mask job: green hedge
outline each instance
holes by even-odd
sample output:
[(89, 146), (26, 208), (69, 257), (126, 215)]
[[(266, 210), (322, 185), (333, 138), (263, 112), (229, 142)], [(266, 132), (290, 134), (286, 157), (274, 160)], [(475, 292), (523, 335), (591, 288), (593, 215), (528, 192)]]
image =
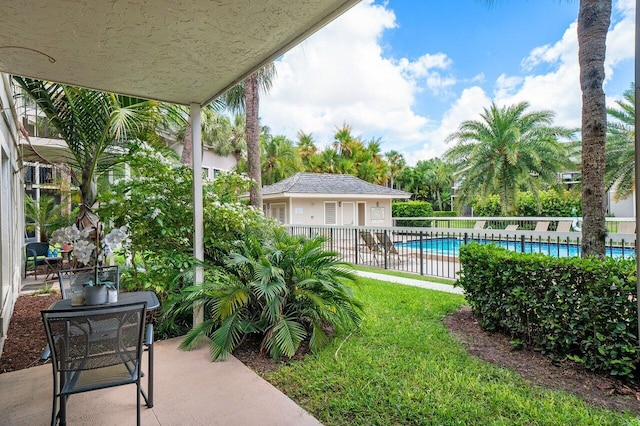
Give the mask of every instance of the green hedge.
[[(539, 192), (537, 201), (530, 192), (522, 192), (518, 194), (517, 215), (527, 217), (539, 216), (554, 217), (570, 217), (574, 215), (581, 216), (581, 198), (579, 193), (564, 190), (560, 191), (550, 190)], [(472, 203), (474, 216), (483, 216), (488, 217), (503, 216), (500, 206), (500, 198), (497, 194), (482, 199), (476, 198)]]
[(433, 217), (457, 217), (458, 215), (458, 213), (454, 211), (433, 211), (433, 214), (432, 212)]
[[(433, 210), (432, 206), (429, 202), (421, 201), (410, 201), (406, 202), (392, 202), (392, 215), (394, 218), (403, 217), (429, 217), (433, 216)], [(415, 220), (396, 220), (396, 226), (419, 227), (426, 227), (431, 225), (431, 221)]]
[(638, 329), (637, 322), (635, 260), (556, 258), (544, 255), (515, 253), (496, 246), (471, 243), (460, 248), (461, 276), (457, 284), (465, 290), (466, 297), (483, 328), (509, 333), (515, 345), (526, 344), (555, 360), (571, 359), (584, 365), (587, 370), (604, 371), (629, 381), (637, 380), (636, 367), (639, 354), (637, 336)]

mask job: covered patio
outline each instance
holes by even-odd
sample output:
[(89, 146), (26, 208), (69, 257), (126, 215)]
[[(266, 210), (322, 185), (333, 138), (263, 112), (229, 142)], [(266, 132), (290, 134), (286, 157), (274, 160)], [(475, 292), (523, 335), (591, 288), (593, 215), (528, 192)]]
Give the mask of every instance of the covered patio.
[[(132, 0), (85, 4), (62, 1), (39, 2), (11, 0), (2, 4), (0, 16), (0, 72), (189, 106), (193, 128), (193, 170), (202, 170), (202, 151), (200, 125), (201, 108), (321, 28), (358, 2), (353, 0), (294, 1), (290, 0), (215, 2), (200, 0), (182, 4), (166, 0)], [(179, 339), (157, 342), (155, 357), (155, 403), (153, 409), (143, 409), (143, 424), (302, 425), (320, 424), (289, 399), (234, 358), (224, 362), (212, 363), (207, 346), (191, 352), (178, 351)], [(0, 424), (48, 424), (51, 413), (52, 381), (51, 366), (46, 365), (0, 375)], [(20, 285), (24, 223), (17, 219), (23, 216), (23, 183), (16, 177), (10, 191), (3, 186), (2, 243), (0, 269), (1, 339), (5, 338), (6, 329)], [(135, 386), (108, 389), (75, 396), (70, 399), (68, 420), (73, 424), (131, 424), (135, 418)], [(0, 139), (9, 159), (2, 175), (18, 176), (25, 153), (11, 99), (2, 95), (8, 137)], [(194, 173), (194, 257), (203, 260), (202, 174)], [(202, 283), (203, 271), (196, 269), (196, 283)], [(2, 84), (8, 94), (8, 75), (2, 75)], [(16, 218), (15, 224), (5, 218)]]

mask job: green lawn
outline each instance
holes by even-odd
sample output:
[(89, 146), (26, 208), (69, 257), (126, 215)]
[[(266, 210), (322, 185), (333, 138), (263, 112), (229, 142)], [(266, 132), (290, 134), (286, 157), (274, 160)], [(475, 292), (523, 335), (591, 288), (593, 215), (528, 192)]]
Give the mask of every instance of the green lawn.
[(266, 375), (267, 379), (326, 425), (606, 425), (640, 424), (635, 417), (595, 408), (565, 393), (548, 391), (532, 385), (514, 373), (471, 357), (453, 340), (441, 322), (443, 317), (464, 302), (464, 297), (417, 288), (363, 279), (357, 294), (367, 305), (364, 322), (359, 330), (348, 338), (338, 340), (320, 353), (309, 357), (302, 363), (296, 363)]
[(421, 275), (413, 273), (397, 271), (393, 270), (359, 265), (353, 265), (354, 269), (369, 272), (400, 277), (402, 277), (428, 282), (432, 282), (452, 285), (455, 284), (456, 280), (432, 276)]

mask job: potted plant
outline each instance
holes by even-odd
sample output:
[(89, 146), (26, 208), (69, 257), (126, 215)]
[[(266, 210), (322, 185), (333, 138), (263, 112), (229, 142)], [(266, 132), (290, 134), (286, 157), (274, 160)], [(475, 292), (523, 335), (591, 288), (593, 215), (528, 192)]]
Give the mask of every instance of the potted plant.
[(85, 266), (93, 267), (92, 278), (83, 283), (85, 300), (83, 304), (90, 305), (117, 302), (117, 289), (115, 283), (110, 280), (104, 280), (99, 277), (98, 269), (109, 255), (127, 239), (127, 226), (113, 229), (101, 241), (100, 236), (102, 227), (99, 222), (95, 227), (89, 226), (81, 230), (75, 224), (71, 226), (54, 231), (50, 241), (56, 243), (73, 245), (73, 254), (77, 262)]

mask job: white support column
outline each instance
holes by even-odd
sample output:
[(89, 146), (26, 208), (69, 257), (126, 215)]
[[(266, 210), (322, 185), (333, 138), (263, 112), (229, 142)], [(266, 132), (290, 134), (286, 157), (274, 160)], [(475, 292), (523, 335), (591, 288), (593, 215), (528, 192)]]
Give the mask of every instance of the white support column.
[[(202, 149), (201, 136), (201, 124), (200, 105), (193, 102), (190, 106), (190, 111), (192, 127), (192, 157), (193, 179), (194, 211), (194, 256), (196, 260), (202, 262), (204, 258), (203, 233), (204, 226), (203, 209)], [(199, 266), (195, 268), (194, 281), (194, 285), (202, 285), (204, 280), (204, 272), (203, 267)], [(193, 320), (194, 325), (202, 323), (204, 318), (202, 307), (194, 307)]]
[[(635, 192), (634, 190), (635, 204), (636, 238), (636, 276), (637, 282), (636, 286), (637, 306), (637, 313), (638, 329), (640, 333), (640, 249), (638, 245), (640, 238), (640, 222), (638, 216), (638, 212), (640, 212), (640, 198), (635, 194), (638, 190), (637, 182), (640, 182), (640, 136), (636, 130), (634, 140), (635, 152)], [(635, 79), (634, 83), (635, 97), (635, 111), (638, 111), (639, 98), (640, 92), (640, 33), (640, 0), (636, 0), (635, 38)], [(636, 129), (640, 126), (640, 117), (636, 112), (634, 124)], [(640, 334), (638, 337), (640, 342)]]

